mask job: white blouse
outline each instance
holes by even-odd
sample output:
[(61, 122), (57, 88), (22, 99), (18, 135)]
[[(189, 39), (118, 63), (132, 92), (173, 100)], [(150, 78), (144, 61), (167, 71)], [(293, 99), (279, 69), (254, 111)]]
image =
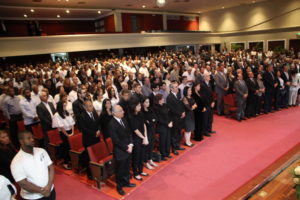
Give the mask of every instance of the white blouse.
[(72, 129), (72, 127), (75, 123), (74, 119), (71, 116), (71, 115), (65, 117), (64, 119), (56, 112), (53, 117), (52, 123), (52, 127), (55, 128), (63, 128), (67, 131)]
[(102, 110), (102, 105), (103, 101), (99, 102), (100, 101), (96, 100), (92, 102), (94, 103), (93, 104), (94, 108), (98, 114), (99, 116)]

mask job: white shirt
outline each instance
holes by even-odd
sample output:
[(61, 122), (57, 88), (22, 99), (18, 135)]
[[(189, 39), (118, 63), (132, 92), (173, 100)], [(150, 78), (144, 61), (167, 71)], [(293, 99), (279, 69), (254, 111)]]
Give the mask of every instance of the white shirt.
[(102, 110), (102, 105), (103, 101), (99, 102), (100, 101), (96, 100), (92, 102), (94, 103), (93, 104), (94, 108), (98, 114), (99, 116)]
[(52, 119), (53, 119), (53, 114), (51, 109), (48, 103), (43, 102), (43, 103), (47, 109), (50, 114)]
[(74, 118), (70, 116), (72, 115), (67, 116), (66, 115), (64, 119), (60, 116), (58, 112), (56, 112), (53, 117), (52, 123), (52, 127), (55, 128), (63, 128), (67, 131), (72, 129), (72, 127), (75, 123), (74, 119), (72, 119)]
[(0, 199), (3, 200), (11, 200), (11, 195), (10, 191), (7, 186), (7, 185), (11, 185), (13, 188), (16, 194), (16, 189), (14, 185), (5, 177), (1, 175), (0, 176)]
[(146, 67), (143, 67), (139, 68), (139, 73), (143, 74), (145, 78), (146, 77), (149, 77), (149, 72), (147, 68)]
[(39, 95), (40, 94), (35, 94), (32, 90), (31, 95), (31, 99), (35, 101), (36, 103), (37, 101), (37, 106), (41, 101)]
[(29, 125), (32, 124), (38, 121), (34, 121), (33, 118), (37, 117), (36, 108), (38, 102), (31, 98), (30, 103), (26, 98), (22, 98), (20, 102), (20, 106), (22, 111), (24, 122), (25, 125)]
[(77, 92), (73, 90), (69, 93), (68, 98), (68, 100), (73, 103), (73, 102), (77, 100), (78, 96), (77, 97)]
[[(18, 182), (25, 179), (29, 182), (33, 183), (39, 187), (43, 187), (47, 186), (49, 180), (49, 176), (48, 167), (53, 164), (47, 152), (43, 149), (34, 147), (33, 150), (33, 155), (25, 152), (21, 148), (20, 150), (13, 159), (10, 166), (13, 177), (17, 183)], [(25, 199), (38, 199), (43, 197), (43, 195), (39, 193), (32, 193), (25, 190), (21, 187), (21, 197)], [(52, 184), (52, 190), (54, 186)]]

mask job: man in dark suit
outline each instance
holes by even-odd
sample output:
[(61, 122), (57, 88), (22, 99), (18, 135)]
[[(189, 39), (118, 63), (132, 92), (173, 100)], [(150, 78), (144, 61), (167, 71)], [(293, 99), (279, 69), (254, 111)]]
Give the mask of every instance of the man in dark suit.
[(229, 83), (227, 78), (224, 72), (224, 65), (222, 62), (218, 68), (218, 71), (216, 75), (214, 77), (215, 82), (216, 86), (215, 87), (215, 91), (217, 94), (217, 111), (219, 115), (223, 114), (224, 110), (224, 96), (226, 95), (229, 88)]
[(284, 108), (287, 108), (289, 103), (289, 99), (290, 83), (291, 85), (292, 78), (291, 74), (287, 65), (284, 65), (283, 68), (283, 70), (281, 74), (281, 78), (282, 78), (284, 82), (285, 88), (284, 88), (286, 92), (285, 93), (283, 97), (284, 101), (283, 99), (284, 104)]
[(100, 135), (100, 127), (99, 118), (95, 110), (94, 109), (92, 102), (89, 100), (85, 100), (84, 103), (84, 111), (80, 114), (78, 119), (79, 119), (81, 127), (82, 135), (83, 146), (86, 148), (100, 141), (99, 139)]
[(274, 73), (273, 72), (273, 67), (272, 65), (268, 65), (267, 67), (267, 71), (263, 74), (263, 79), (266, 90), (265, 93), (265, 98), (264, 107), (265, 113), (268, 113), (272, 111), (272, 101), (275, 96), (275, 90), (278, 85), (276, 82)]
[(86, 100), (85, 99), (82, 113), (78, 116), (78, 120), (80, 121), (80, 126), (82, 134), (82, 142), (85, 149), (85, 151), (83, 157), (82, 165), (87, 168), (87, 175), (89, 179), (92, 179), (91, 173), (89, 167), (88, 168), (90, 160), (87, 151), (87, 147), (88, 147), (100, 141), (99, 136), (100, 138), (100, 127), (99, 118), (95, 110), (94, 109), (92, 102), (90, 100)]
[(138, 83), (134, 83), (132, 87), (133, 88), (133, 92), (130, 98), (131, 99), (135, 99), (137, 101), (142, 102), (142, 101), (144, 97), (144, 95), (142, 93), (142, 88), (140, 84)]
[(236, 112), (237, 119), (238, 121), (245, 120), (245, 114), (246, 102), (248, 95), (248, 89), (246, 84), (244, 80), (243, 81), (243, 77), (242, 73), (239, 73), (237, 76), (238, 81), (235, 81), (234, 86), (236, 92), (235, 97), (236, 102), (237, 106), (237, 114)]
[(128, 125), (124, 117), (124, 111), (120, 105), (115, 105), (112, 110), (114, 118), (109, 122), (109, 127), (110, 133), (113, 143), (113, 154), (116, 164), (116, 176), (117, 190), (120, 195), (124, 195), (125, 193), (122, 187), (135, 187), (135, 184), (130, 183), (130, 168), (131, 154), (133, 149), (133, 145), (132, 134)]
[(47, 148), (48, 142), (48, 135), (47, 133), (48, 131), (53, 129), (52, 126), (52, 120), (53, 116), (56, 112), (54, 105), (50, 102), (48, 102), (48, 94), (45, 90), (40, 93), (40, 97), (41, 103), (36, 107), (36, 111), (41, 124), (44, 136), (44, 147)]
[(84, 100), (86, 96), (86, 94), (87, 92), (85, 87), (82, 87), (78, 89), (77, 93), (78, 97), (77, 100), (76, 100), (72, 103), (72, 107), (76, 122), (77, 128), (81, 131), (80, 121), (79, 119), (81, 114), (85, 111), (84, 104)]
[(254, 77), (254, 73), (252, 72), (248, 72), (248, 79), (246, 79), (246, 84), (248, 88), (249, 91), (247, 100), (246, 111), (246, 116), (249, 117), (254, 117), (256, 116), (256, 112), (258, 104), (258, 97), (257, 95), (259, 91), (259, 86), (256, 79)]
[(210, 80), (210, 75), (208, 74), (204, 74), (204, 80), (201, 85), (201, 88), (200, 93), (203, 98), (205, 105), (206, 110), (204, 114), (203, 126), (204, 130), (204, 135), (208, 135), (212, 133), (216, 133), (217, 132), (212, 130), (213, 116), (213, 109), (215, 105), (215, 101), (214, 103), (212, 88)]
[(184, 148), (180, 147), (181, 130), (185, 116), (185, 108), (183, 102), (181, 101), (180, 94), (178, 87), (178, 83), (175, 81), (170, 84), (170, 89), (171, 91), (167, 98), (167, 105), (170, 110), (171, 115), (173, 123), (173, 126), (171, 130), (171, 139), (172, 153), (176, 155), (180, 154), (175, 150), (184, 150)]

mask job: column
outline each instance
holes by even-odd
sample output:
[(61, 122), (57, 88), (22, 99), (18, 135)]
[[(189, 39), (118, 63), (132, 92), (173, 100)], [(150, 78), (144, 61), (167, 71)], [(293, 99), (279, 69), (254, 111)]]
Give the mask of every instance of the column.
[(115, 29), (116, 32), (120, 32), (124, 31), (122, 29), (122, 13), (117, 11), (114, 11), (114, 15)]
[(163, 14), (163, 30), (166, 31), (167, 31), (167, 14)]

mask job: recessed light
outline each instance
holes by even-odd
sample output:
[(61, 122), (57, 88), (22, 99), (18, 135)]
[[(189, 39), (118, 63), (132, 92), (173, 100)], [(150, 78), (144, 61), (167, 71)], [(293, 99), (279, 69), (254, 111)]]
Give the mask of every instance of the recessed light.
[(70, 0), (65, 0), (67, 2)]
[(30, 12), (32, 12), (32, 13), (36, 11), (33, 9), (31, 9)]
[(98, 11), (98, 14), (101, 14), (101, 11)]
[(222, 9), (226, 8), (224, 7), (223, 5)]
[(252, 3), (256, 3), (256, 1), (252, 1)]
[(65, 10), (67, 11), (65, 12), (69, 14), (71, 12), (69, 10)]
[(142, 8), (146, 8), (145, 4), (144, 6), (143, 4)]
[(24, 14), (24, 17), (27, 18), (28, 17), (27, 14)]
[(57, 15), (57, 18), (60, 18), (60, 15)]
[(198, 13), (202, 13), (202, 11), (198, 11)]

